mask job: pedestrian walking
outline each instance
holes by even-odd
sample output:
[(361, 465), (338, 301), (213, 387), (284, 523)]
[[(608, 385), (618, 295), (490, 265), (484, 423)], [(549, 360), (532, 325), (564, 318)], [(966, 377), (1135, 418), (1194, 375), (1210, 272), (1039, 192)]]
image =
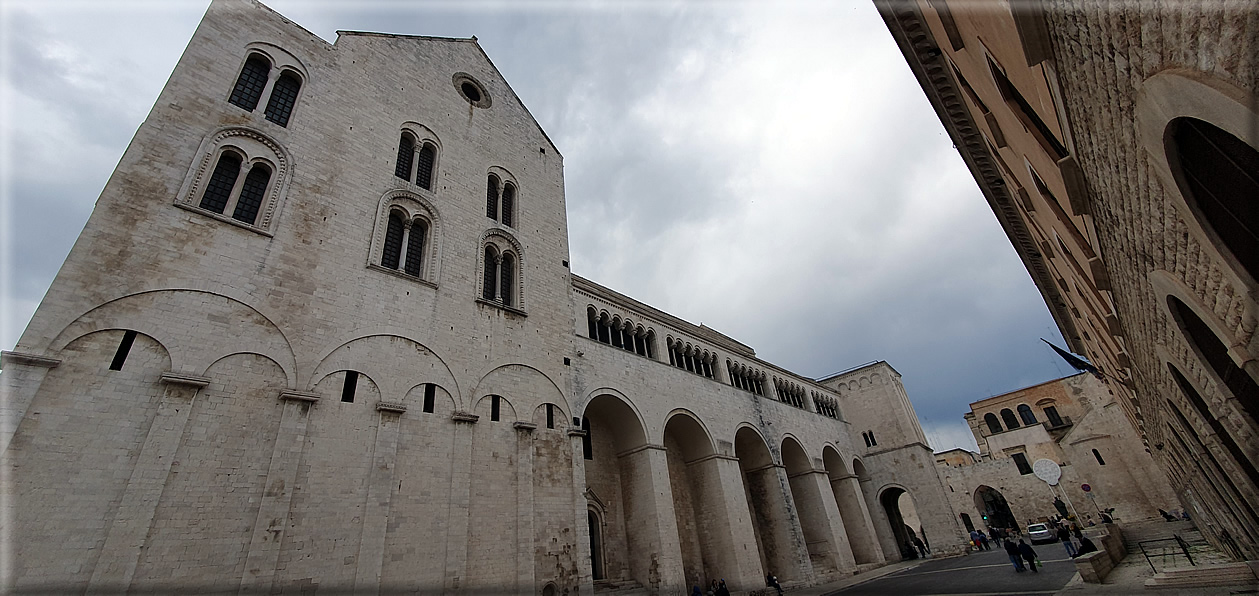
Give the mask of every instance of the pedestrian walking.
[(924, 544), (917, 536), (913, 536), (912, 541), (914, 546), (917, 550), (921, 558), (927, 558), (927, 550)]
[(1073, 558), (1077, 556), (1078, 552), (1076, 547), (1072, 539), (1071, 531), (1065, 526), (1059, 526), (1057, 533), (1057, 537), (1062, 543), (1068, 556)]
[(978, 530), (978, 535), (982, 548), (986, 551), (991, 549), (988, 536), (981, 530)]
[(718, 585), (716, 596), (731, 596), (730, 592), (728, 588), (724, 579), (721, 579)]
[(1022, 572), (1025, 570), (1021, 558), (1018, 547), (1011, 541), (1007, 540), (1004, 544), (1004, 548), (1010, 560), (1014, 567), (1016, 572)]
[(1030, 545), (1026, 544), (1021, 538), (1018, 545), (1018, 551), (1032, 572), (1037, 573), (1038, 572), (1036, 563), (1037, 559), (1037, 555)]

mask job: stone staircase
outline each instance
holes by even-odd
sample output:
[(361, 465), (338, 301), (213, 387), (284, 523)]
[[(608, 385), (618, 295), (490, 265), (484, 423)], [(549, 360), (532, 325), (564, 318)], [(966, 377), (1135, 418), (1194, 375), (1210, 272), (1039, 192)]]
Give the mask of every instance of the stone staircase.
[(637, 581), (630, 578), (625, 580), (598, 580), (594, 581), (594, 593), (599, 596), (648, 596), (650, 592)]
[(1259, 589), (1259, 580), (1247, 563), (1226, 563), (1193, 567), (1169, 569), (1155, 575), (1143, 583), (1146, 588), (1157, 589), (1170, 589), (1181, 590), (1190, 588), (1220, 586), (1247, 586), (1252, 589)]

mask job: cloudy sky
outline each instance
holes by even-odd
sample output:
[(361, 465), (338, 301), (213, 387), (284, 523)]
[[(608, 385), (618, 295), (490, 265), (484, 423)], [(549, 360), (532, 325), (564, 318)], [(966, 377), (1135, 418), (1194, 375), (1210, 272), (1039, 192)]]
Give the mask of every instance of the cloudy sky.
[[(884, 359), (898, 370), (935, 449), (975, 445), (961, 418), (971, 401), (1072, 373), (1038, 338), (1061, 342), (1047, 309), (870, 2), (866, 0), (773, 2), (329, 2), (272, 0), (266, 4), (330, 42), (340, 29), (460, 37), (474, 35), (565, 156), (573, 271), (693, 322), (708, 325), (754, 347), (761, 358), (813, 378)], [(11, 350), (85, 222), (107, 178), (156, 98), (207, 6), (206, 0), (119, 1), (3, 0), (0, 240), (0, 348)]]

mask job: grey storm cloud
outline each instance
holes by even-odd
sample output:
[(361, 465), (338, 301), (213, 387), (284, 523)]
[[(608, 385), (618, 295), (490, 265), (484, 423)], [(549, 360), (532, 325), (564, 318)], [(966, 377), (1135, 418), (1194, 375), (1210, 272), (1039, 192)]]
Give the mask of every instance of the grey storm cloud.
[[(573, 271), (693, 322), (704, 323), (754, 347), (763, 359), (814, 378), (873, 360), (886, 360), (899, 371), (935, 448), (975, 445), (961, 419), (968, 402), (1070, 373), (1037, 338), (1058, 338), (1046, 307), (870, 2), (678, 3), (325, 2), (277, 0), (267, 5), (329, 41), (338, 29), (476, 38), (564, 155)], [(63, 259), (110, 172), (152, 103), (205, 9), (205, 2), (4, 2), (3, 136), (4, 152), (0, 347), (11, 348)]]

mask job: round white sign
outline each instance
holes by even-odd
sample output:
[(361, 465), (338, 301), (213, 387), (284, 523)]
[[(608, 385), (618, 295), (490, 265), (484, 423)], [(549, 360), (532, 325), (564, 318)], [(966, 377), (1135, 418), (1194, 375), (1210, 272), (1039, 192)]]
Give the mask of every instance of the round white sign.
[(1033, 471), (1036, 476), (1046, 482), (1051, 486), (1057, 485), (1061, 475), (1061, 467), (1055, 462), (1048, 459), (1039, 459), (1033, 463)]

